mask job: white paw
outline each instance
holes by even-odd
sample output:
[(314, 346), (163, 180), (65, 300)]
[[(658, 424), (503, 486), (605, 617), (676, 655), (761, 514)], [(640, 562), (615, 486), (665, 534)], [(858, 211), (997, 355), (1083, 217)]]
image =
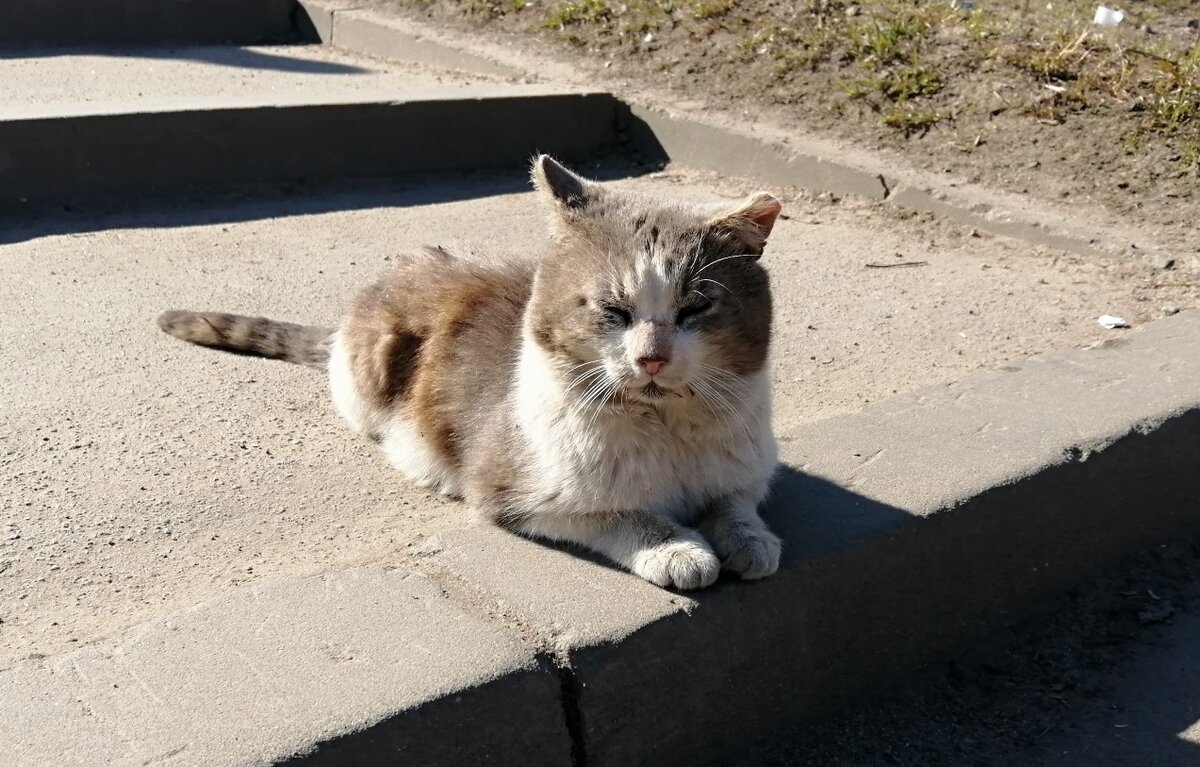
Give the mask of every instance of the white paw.
[(677, 538), (656, 547), (638, 552), (635, 556), (631, 569), (635, 574), (660, 587), (674, 587), (680, 589), (694, 589), (709, 586), (717, 580), (721, 565), (712, 549), (697, 534), (696, 538)]
[(758, 579), (771, 575), (777, 571), (781, 554), (781, 540), (764, 526), (752, 528), (744, 528), (727, 538), (727, 545), (722, 552), (724, 568), (740, 574), (743, 579)]

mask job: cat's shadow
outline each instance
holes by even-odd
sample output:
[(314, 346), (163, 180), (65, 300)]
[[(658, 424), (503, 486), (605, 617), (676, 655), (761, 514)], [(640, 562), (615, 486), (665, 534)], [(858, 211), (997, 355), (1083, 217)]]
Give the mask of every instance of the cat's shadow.
[[(913, 514), (854, 492), (826, 479), (806, 473), (786, 464), (780, 464), (772, 481), (770, 494), (760, 513), (773, 531), (782, 538), (784, 550), (779, 569), (784, 573), (798, 568), (804, 561), (831, 556), (900, 527), (913, 520)], [(613, 569), (620, 569), (608, 559), (576, 545), (537, 541), (541, 545), (568, 553), (590, 562)], [(730, 573), (722, 573), (718, 586), (749, 583)], [(705, 592), (688, 592), (691, 597)]]

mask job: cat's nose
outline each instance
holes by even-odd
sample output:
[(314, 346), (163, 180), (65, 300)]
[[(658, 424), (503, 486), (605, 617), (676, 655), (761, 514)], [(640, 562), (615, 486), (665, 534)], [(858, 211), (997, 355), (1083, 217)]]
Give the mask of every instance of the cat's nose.
[(664, 357), (641, 357), (636, 360), (637, 364), (650, 376), (655, 376), (668, 364), (669, 360)]

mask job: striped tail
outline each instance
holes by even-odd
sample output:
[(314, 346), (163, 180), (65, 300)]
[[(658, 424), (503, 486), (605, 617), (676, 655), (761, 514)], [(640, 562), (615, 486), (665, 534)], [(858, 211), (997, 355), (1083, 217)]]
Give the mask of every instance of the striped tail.
[(328, 348), (333, 329), (287, 323), (260, 317), (250, 317), (225, 313), (170, 310), (160, 315), (157, 320), (159, 327), (168, 334), (198, 345), (281, 360), (316, 368), (325, 368), (329, 354)]

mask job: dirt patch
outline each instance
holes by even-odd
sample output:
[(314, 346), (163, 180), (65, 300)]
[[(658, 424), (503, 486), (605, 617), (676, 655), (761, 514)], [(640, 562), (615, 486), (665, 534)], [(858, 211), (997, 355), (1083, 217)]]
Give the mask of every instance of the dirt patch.
[(1200, 10), (1186, 0), (1125, 3), (1126, 18), (1116, 29), (1092, 25), (1093, 0), (1035, 3), (1028, 0), (975, 0), (969, 13), (947, 3), (910, 0), (755, 0), (737, 3), (718, 0), (377, 0), (378, 5), (460, 28), (483, 29), (533, 53), (566, 55), (614, 90), (649, 89), (728, 113), (850, 142), (919, 167), (975, 182), (1073, 205), (1085, 216), (1121, 217), (1156, 228), (1165, 246), (1200, 263), (1192, 226), (1200, 214)]

